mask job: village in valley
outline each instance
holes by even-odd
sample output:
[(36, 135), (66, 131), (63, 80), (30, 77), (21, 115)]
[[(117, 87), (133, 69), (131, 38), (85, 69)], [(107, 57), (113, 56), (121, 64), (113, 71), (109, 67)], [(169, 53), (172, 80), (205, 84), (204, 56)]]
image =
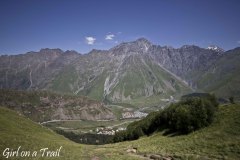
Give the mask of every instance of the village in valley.
[[(130, 109), (125, 109), (123, 113), (122, 114), (122, 118), (121, 116), (120, 120), (133, 119), (135, 119), (132, 121), (146, 117), (149, 114), (144, 112), (138, 111), (133, 111)], [(121, 123), (121, 124), (109, 127), (99, 127), (95, 129), (97, 130), (95, 130), (97, 134), (112, 135), (116, 135), (114, 134), (120, 131), (126, 130), (126, 127), (118, 127), (116, 126), (120, 126), (127, 122), (123, 122), (125, 123)]]

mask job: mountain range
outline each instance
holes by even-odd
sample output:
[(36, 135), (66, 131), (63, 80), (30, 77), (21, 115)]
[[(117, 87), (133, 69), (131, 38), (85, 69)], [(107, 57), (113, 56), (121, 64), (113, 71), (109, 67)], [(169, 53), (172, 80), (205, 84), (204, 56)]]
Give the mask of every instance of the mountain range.
[(240, 89), (239, 84), (240, 66), (239, 62), (240, 58), (240, 48), (226, 51), (218, 47), (211, 46), (207, 48), (203, 48), (193, 45), (185, 45), (179, 48), (175, 48), (167, 46), (162, 46), (153, 44), (143, 37), (135, 41), (122, 43), (108, 50), (93, 50), (86, 54), (81, 54), (74, 51), (64, 51), (60, 49), (42, 49), (38, 52), (29, 52), (25, 54), (13, 55), (4, 55), (0, 56), (0, 89), (35, 90), (49, 90), (54, 92), (87, 96), (94, 99), (114, 103), (129, 103), (138, 106), (154, 105), (159, 103), (165, 99), (172, 97), (176, 99), (185, 94), (197, 91), (214, 93), (219, 97), (226, 98), (233, 96), (240, 99)]

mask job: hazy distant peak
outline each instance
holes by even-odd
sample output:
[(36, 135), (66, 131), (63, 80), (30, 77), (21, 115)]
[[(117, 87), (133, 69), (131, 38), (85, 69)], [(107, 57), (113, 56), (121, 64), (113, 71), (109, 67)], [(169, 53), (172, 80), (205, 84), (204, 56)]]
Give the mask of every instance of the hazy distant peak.
[(175, 48), (169, 45), (166, 45), (161, 48), (172, 50), (173, 49), (175, 49)]
[(73, 50), (66, 50), (65, 53), (74, 53), (79, 54), (77, 51)]
[(193, 48), (197, 47), (200, 48), (198, 46), (192, 45), (184, 45), (180, 48), (182, 49)]
[(103, 51), (105, 50), (93, 49), (89, 52), (89, 54), (94, 53), (98, 53)]
[(43, 48), (39, 51), (42, 52), (52, 52), (63, 53), (64, 51), (58, 48), (55, 49)]

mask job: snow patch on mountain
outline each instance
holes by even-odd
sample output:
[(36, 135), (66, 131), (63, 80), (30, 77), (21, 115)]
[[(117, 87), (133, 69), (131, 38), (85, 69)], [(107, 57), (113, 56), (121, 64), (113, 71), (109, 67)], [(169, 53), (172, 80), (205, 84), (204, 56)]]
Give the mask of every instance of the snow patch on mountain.
[(214, 51), (221, 52), (221, 53), (225, 51), (221, 48), (215, 45), (211, 45), (206, 48), (209, 50), (213, 50)]

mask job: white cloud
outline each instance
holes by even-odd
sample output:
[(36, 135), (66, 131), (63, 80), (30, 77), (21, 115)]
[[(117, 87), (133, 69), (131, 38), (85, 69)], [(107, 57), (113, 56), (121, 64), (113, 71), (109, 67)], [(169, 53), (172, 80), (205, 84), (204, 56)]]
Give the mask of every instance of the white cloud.
[(240, 40), (236, 42), (238, 43), (239, 44), (240, 44)]
[(90, 37), (85, 37), (86, 43), (89, 45), (93, 45), (95, 43), (96, 39), (96, 38), (89, 36)]
[(112, 39), (116, 36), (113, 34), (109, 34), (105, 36), (105, 40), (114, 40)]

